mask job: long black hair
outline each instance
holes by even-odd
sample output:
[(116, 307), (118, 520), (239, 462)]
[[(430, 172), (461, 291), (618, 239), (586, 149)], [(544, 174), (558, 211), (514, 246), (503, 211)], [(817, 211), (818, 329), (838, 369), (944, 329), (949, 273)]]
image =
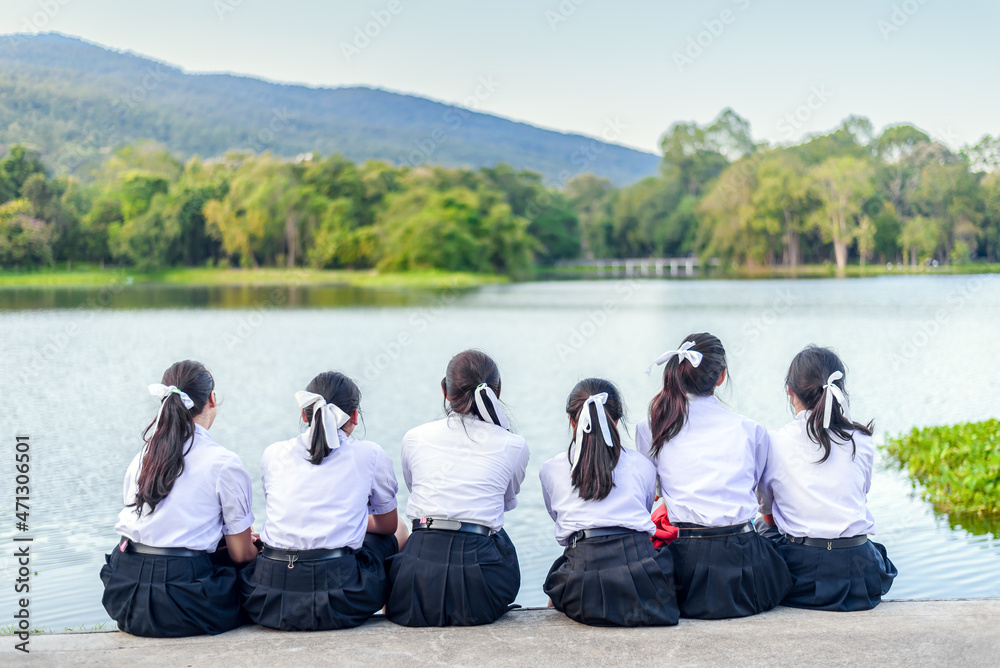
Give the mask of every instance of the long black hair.
[[(846, 419), (829, 391), (824, 389), (831, 374), (839, 371), (844, 377), (834, 381), (847, 399), (846, 380), (846, 368), (838, 356), (831, 349), (810, 345), (797, 354), (791, 363), (786, 378), (786, 388), (795, 394), (802, 406), (810, 412), (807, 422), (807, 433), (809, 438), (823, 449), (823, 456), (817, 463), (824, 463), (831, 454), (831, 432), (842, 442), (850, 441), (852, 445), (852, 460), (856, 453), (856, 445), (853, 434), (857, 431), (870, 436), (873, 432), (873, 421), (866, 425)], [(827, 401), (832, 401), (830, 426), (827, 430), (823, 426), (824, 414)]]
[(686, 422), (688, 407), (687, 394), (711, 397), (722, 374), (727, 368), (727, 361), (724, 347), (718, 338), (706, 332), (688, 335), (681, 344), (690, 341), (694, 343), (690, 350), (698, 352), (704, 357), (696, 368), (690, 361), (673, 356), (665, 364), (663, 374), (663, 389), (652, 399), (649, 410), (649, 423), (652, 436), (652, 455), (657, 456), (665, 443), (677, 436)]
[(485, 382), (499, 398), (501, 390), (501, 380), (499, 367), (489, 355), (482, 351), (473, 348), (459, 353), (452, 357), (447, 367), (445, 376), (440, 383), (444, 393), (444, 408), (447, 414), (473, 415), (484, 421), (494, 424), (500, 424), (499, 416), (494, 414), (495, 407), (489, 402), (485, 403), (488, 415), (481, 415), (475, 399), (476, 387)]
[[(328, 404), (333, 404), (346, 414), (351, 415), (360, 408), (361, 396), (360, 389), (354, 381), (342, 373), (335, 371), (328, 371), (318, 375), (306, 386), (306, 391), (321, 395)], [(329, 455), (332, 449), (327, 442), (326, 434), (323, 423), (323, 413), (321, 410), (315, 418), (316, 423), (312, 430), (312, 437), (310, 446), (309, 461), (313, 464), (318, 465)], [(304, 409), (306, 423), (312, 426), (314, 421), (314, 406), (309, 406)]]
[(194, 417), (200, 414), (205, 407), (214, 389), (214, 378), (199, 361), (185, 360), (174, 364), (165, 371), (161, 381), (164, 385), (173, 386), (186, 393), (193, 403), (192, 408), (186, 408), (179, 394), (171, 393), (162, 399), (159, 423), (154, 419), (143, 432), (143, 439), (146, 444), (146, 451), (142, 458), (134, 504), (137, 514), (141, 517), (143, 509), (148, 504), (151, 513), (170, 492), (176, 480), (184, 470), (184, 457), (190, 449), (184, 450), (186, 444), (192, 443), (195, 430)]
[[(617, 423), (623, 416), (624, 408), (618, 388), (606, 379), (588, 378), (577, 383), (567, 399), (566, 411), (572, 423), (578, 423), (582, 409), (590, 396), (607, 392), (608, 398), (603, 407), (592, 402), (588, 407), (592, 428), (589, 433), (584, 433), (577, 447), (577, 465), (572, 469), (571, 478), (573, 486), (583, 500), (602, 500), (609, 495), (613, 487), (613, 472), (619, 460), (622, 448)], [(598, 410), (605, 410), (612, 444), (607, 444), (600, 428)]]

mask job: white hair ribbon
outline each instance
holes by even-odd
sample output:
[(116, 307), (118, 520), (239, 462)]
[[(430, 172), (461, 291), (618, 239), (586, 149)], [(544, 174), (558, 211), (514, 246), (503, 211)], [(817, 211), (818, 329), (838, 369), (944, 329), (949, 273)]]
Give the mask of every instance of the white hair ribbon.
[(306, 391), (297, 391), (294, 396), (301, 412), (311, 406), (313, 410), (313, 417), (309, 432), (315, 427), (317, 418), (322, 412), (322, 425), (325, 433), (327, 445), (330, 449), (339, 448), (340, 442), (338, 433), (341, 427), (349, 421), (351, 416), (347, 414), (333, 403), (327, 403), (324, 397), (318, 394)]
[(655, 360), (644, 372), (649, 376), (654, 366), (662, 365), (669, 361), (672, 357), (677, 356), (679, 360), (678, 364), (682, 363), (685, 359), (689, 361), (693, 367), (698, 367), (701, 363), (703, 359), (703, 353), (696, 351), (690, 349), (695, 345), (695, 341), (685, 341), (678, 350), (669, 351), (664, 353)]
[(610, 448), (614, 445), (604, 406), (608, 399), (608, 395), (605, 391), (591, 396), (586, 400), (578, 416), (575, 438), (570, 454), (570, 460), (571, 468), (575, 468), (579, 457), (580, 449), (584, 434), (593, 432), (593, 427), (590, 406), (594, 404), (597, 408), (599, 426), (606, 445)]
[(161, 398), (161, 403), (157, 413), (153, 429), (153, 433), (155, 434), (159, 424), (166, 398), (173, 394), (179, 395), (185, 408), (189, 409), (193, 408), (194, 403), (187, 393), (184, 392), (172, 385), (168, 386), (161, 383), (149, 384), (148, 389), (151, 395)]
[(504, 412), (497, 396), (489, 385), (485, 383), (481, 383), (475, 390), (475, 399), (477, 408), (480, 415), (484, 421), (493, 422), (493, 419), (487, 408), (484, 396), (489, 400), (492, 405), (498, 421), (494, 424), (508, 430), (509, 430), (509, 423)]
[(836, 400), (845, 419), (850, 420), (848, 404), (845, 396), (841, 388), (833, 382), (844, 377), (843, 373), (839, 370), (830, 374), (826, 384), (822, 387), (828, 394), (824, 403), (824, 412), (823, 425), (824, 429), (829, 429), (831, 422), (833, 401)]

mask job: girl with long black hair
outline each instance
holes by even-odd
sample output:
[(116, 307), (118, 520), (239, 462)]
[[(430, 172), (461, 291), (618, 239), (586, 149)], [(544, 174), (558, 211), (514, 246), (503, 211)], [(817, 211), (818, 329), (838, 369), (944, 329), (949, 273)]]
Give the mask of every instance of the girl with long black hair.
[(663, 387), (650, 404), (649, 417), (636, 428), (636, 447), (656, 465), (662, 495), (671, 523), (678, 528), (678, 538), (667, 546), (673, 557), (681, 617), (709, 619), (749, 616), (778, 606), (792, 585), (788, 569), (774, 545), (755, 531), (753, 520), (759, 507), (755, 493), (768, 453), (768, 433), (762, 426), (723, 407), (713, 395), (727, 377), (726, 353), (720, 340), (709, 333), (686, 336), (681, 346), (660, 356), (653, 364), (664, 364)]
[(390, 457), (374, 442), (350, 438), (359, 420), (361, 393), (356, 383), (340, 372), (319, 373), (295, 398), (308, 429), (297, 438), (272, 444), (264, 452), (261, 465), (267, 517), (261, 533), (263, 550), (254, 563), (239, 573), (246, 609), (254, 623), (283, 630), (329, 630), (359, 626), (384, 606), (388, 596), (387, 562), (406, 541), (406, 528), (397, 519), (396, 502), (397, 482)]
[(874, 519), (867, 507), (875, 449), (872, 438), (872, 423), (864, 424), (851, 420), (845, 383), (846, 368), (837, 355), (827, 348), (809, 346), (795, 356), (786, 375), (786, 391), (795, 414), (794, 420), (780, 430), (770, 432), (770, 448), (758, 491), (765, 522), (778, 528), (772, 536), (793, 577), (794, 585), (781, 603), (786, 606), (841, 611), (873, 609), (890, 588), (897, 571), (882, 545), (868, 539), (875, 531)]
[(478, 625), (492, 623), (510, 609), (521, 584), (516, 550), (503, 528), (505, 512), (515, 508), (529, 455), (525, 440), (511, 432), (500, 401), (501, 381), (498, 365), (492, 358), (479, 350), (467, 350), (452, 357), (441, 384), (447, 418), (411, 429), (403, 438), (401, 456), (404, 479), (410, 491), (406, 514), (412, 521), (413, 531), (405, 547), (393, 560), (390, 571), (391, 591), (385, 614), (391, 621), (408, 626)]
[[(252, 542), (251, 482), (238, 456), (215, 442), (208, 433), (216, 417), (218, 407), (212, 375), (197, 361), (176, 362), (163, 375), (161, 383), (149, 385), (150, 392), (162, 400), (156, 417), (143, 434), (145, 446), (129, 465), (124, 482), (124, 506), (115, 530), (122, 537), (100, 572), (105, 588), (102, 604), (121, 630), (138, 636), (172, 637), (222, 633), (246, 623), (239, 602), (236, 564), (252, 561), (257, 552)], [(217, 549), (224, 537), (224, 549)]]
[(555, 607), (577, 622), (597, 626), (677, 625), (679, 613), (674, 591), (673, 562), (669, 550), (655, 550), (649, 538), (656, 531), (650, 515), (654, 500), (656, 469), (643, 455), (622, 447), (618, 426), (625, 410), (617, 388), (608, 380), (589, 378), (578, 382), (567, 399), (566, 410), (574, 437), (567, 451), (543, 463), (539, 474), (546, 508), (556, 524), (556, 540), (566, 548), (550, 569), (543, 588)]

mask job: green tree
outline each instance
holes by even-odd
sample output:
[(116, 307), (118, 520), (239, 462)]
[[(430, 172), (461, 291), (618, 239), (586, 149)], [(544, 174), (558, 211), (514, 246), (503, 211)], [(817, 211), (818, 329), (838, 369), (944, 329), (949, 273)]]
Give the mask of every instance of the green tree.
[(47, 265), (52, 262), (51, 237), (51, 227), (44, 222), (31, 216), (32, 206), (30, 202), (24, 199), (19, 199), (0, 204), (0, 268), (27, 268)]
[(784, 151), (770, 152), (759, 164), (756, 171), (756, 186), (751, 196), (751, 203), (756, 211), (756, 215), (771, 223), (766, 222), (758, 227), (774, 233), (779, 231), (782, 237), (783, 263), (794, 271), (801, 259), (800, 240), (807, 219), (817, 201), (810, 188), (810, 183), (806, 176), (805, 167), (800, 160)]
[(874, 193), (874, 170), (867, 160), (848, 156), (830, 158), (808, 171), (820, 203), (813, 218), (827, 240), (832, 242), (838, 273), (844, 274), (847, 262), (848, 248), (857, 235), (864, 204)]

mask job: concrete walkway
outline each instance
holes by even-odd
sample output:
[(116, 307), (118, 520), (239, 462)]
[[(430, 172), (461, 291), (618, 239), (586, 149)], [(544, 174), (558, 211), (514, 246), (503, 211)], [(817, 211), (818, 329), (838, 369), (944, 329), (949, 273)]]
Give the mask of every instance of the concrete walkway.
[(638, 666), (649, 663), (661, 668), (688, 666), (722, 666), (726, 668), (750, 668), (758, 666), (854, 666), (1000, 666), (1000, 599), (883, 602), (875, 611), (856, 613), (828, 613), (781, 608), (751, 618), (717, 621), (682, 621), (678, 627), (637, 629), (594, 628), (576, 624), (554, 610), (532, 609), (512, 612), (493, 625), (473, 628), (415, 629), (400, 627), (378, 617), (356, 630), (290, 634), (250, 626), (220, 636), (183, 639), (142, 639), (118, 632), (48, 634), (32, 637), (29, 656), (13, 650), (14, 638), (1, 636), (0, 661), (1, 665), (247, 666), (262, 668), (336, 665), (390, 668), (433, 666)]

